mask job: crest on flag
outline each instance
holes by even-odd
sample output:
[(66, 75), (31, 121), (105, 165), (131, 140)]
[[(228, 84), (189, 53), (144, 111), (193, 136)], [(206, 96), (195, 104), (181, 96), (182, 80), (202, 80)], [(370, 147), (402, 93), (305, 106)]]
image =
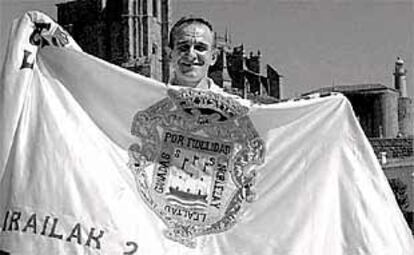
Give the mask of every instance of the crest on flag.
[(169, 238), (189, 247), (195, 247), (194, 237), (226, 231), (237, 223), (237, 219), (246, 202), (253, 202), (255, 194), (253, 188), (256, 174), (255, 167), (263, 162), (264, 154), (264, 145), (247, 114), (249, 109), (232, 98), (209, 91), (193, 89), (169, 89), (167, 98), (156, 103), (147, 109), (136, 114), (133, 120), (131, 132), (138, 140), (129, 147), (130, 166), (134, 173), (139, 192), (146, 203), (165, 223), (167, 227), (165, 235)]

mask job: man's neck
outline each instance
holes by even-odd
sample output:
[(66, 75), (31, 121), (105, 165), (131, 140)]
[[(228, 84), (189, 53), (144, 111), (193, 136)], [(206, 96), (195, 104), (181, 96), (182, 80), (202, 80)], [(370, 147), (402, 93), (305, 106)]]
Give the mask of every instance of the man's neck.
[(201, 80), (197, 82), (190, 82), (186, 81), (184, 82), (179, 80), (175, 78), (172, 79), (170, 83), (170, 84), (175, 85), (188, 87), (204, 89), (209, 89), (210, 87), (210, 83), (208, 78), (206, 77)]

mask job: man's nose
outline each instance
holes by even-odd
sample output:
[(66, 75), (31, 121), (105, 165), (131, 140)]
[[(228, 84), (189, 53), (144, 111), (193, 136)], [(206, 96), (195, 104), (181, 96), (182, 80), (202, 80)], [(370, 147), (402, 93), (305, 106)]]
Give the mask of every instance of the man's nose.
[(196, 51), (194, 47), (195, 46), (190, 46), (187, 53), (189, 57), (194, 58), (198, 57), (197, 56)]

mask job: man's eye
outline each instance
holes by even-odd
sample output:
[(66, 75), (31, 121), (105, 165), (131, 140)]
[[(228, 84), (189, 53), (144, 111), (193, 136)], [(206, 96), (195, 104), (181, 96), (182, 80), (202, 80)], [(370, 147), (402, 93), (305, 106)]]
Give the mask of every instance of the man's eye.
[(179, 47), (178, 45), (178, 50), (181, 51), (187, 51), (191, 48), (190, 47), (189, 45), (180, 45)]
[(208, 50), (208, 47), (205, 45), (195, 45), (195, 50), (200, 51), (204, 51)]

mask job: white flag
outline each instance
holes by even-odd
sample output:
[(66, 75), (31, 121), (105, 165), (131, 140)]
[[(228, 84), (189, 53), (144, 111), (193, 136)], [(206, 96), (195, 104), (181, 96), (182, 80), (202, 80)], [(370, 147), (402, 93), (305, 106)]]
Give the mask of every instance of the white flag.
[(359, 125), (346, 98), (340, 95), (269, 105), (257, 105), (222, 92), (172, 87), (130, 72), (82, 52), (70, 36), (47, 16), (38, 12), (30, 12), (13, 24), (0, 84), (0, 251), (11, 254), (243, 254), (280, 255), (414, 255), (413, 238), (369, 143)]

